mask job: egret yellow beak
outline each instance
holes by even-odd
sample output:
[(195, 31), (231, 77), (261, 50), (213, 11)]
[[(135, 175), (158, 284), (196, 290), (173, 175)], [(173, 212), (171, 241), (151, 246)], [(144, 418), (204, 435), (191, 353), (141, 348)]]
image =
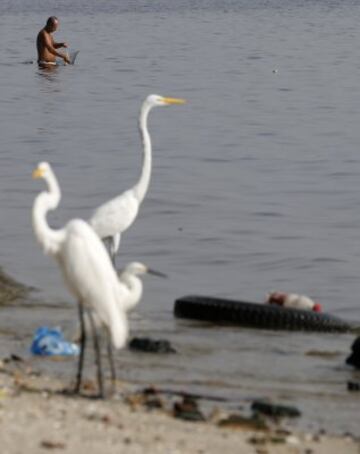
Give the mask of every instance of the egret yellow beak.
[(32, 178), (35, 179), (42, 178), (44, 174), (44, 171), (41, 169), (40, 168), (36, 168), (32, 173)]
[(164, 97), (163, 99), (166, 104), (182, 104), (186, 103), (186, 101), (185, 99), (173, 98), (168, 97)]

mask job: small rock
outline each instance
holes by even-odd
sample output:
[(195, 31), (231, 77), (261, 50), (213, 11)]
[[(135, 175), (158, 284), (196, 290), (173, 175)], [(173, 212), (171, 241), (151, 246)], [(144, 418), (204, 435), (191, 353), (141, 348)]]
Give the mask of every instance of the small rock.
[(41, 447), (47, 449), (65, 449), (66, 446), (65, 443), (57, 441), (43, 440), (40, 444)]
[(144, 352), (149, 353), (176, 353), (176, 351), (171, 345), (169, 341), (162, 339), (156, 340), (148, 338), (134, 338), (129, 342), (129, 347), (131, 350)]
[(137, 405), (142, 405), (149, 409), (162, 409), (166, 406), (163, 401), (160, 397), (158, 391), (153, 387), (146, 387), (142, 391), (128, 395), (126, 398), (126, 402), (134, 409)]
[(264, 401), (254, 401), (251, 406), (254, 413), (260, 413), (272, 417), (276, 418), (285, 417), (297, 417), (301, 416), (301, 412), (295, 407), (291, 406), (279, 405)]
[(265, 420), (257, 415), (252, 415), (251, 417), (247, 417), (237, 414), (230, 414), (227, 418), (223, 419), (218, 422), (218, 426), (223, 427), (238, 428), (242, 429), (259, 430), (268, 430), (268, 426)]
[(258, 436), (259, 435), (255, 435), (251, 437), (246, 441), (249, 443), (255, 445), (264, 445), (267, 443), (267, 439), (264, 435)]
[(286, 442), (286, 437), (277, 435), (272, 435), (274, 436), (269, 437), (269, 441), (274, 444), (285, 444)]
[(348, 391), (360, 391), (360, 382), (354, 382), (348, 381), (347, 383), (347, 387)]
[(173, 411), (174, 417), (189, 421), (206, 421), (204, 416), (199, 409), (197, 403), (194, 399), (184, 395), (182, 402), (175, 402), (173, 407)]

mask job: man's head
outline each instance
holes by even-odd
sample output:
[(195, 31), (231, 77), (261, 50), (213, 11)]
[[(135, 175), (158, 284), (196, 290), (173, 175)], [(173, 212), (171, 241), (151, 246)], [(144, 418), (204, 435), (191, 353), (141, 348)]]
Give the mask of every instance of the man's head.
[(54, 32), (57, 30), (59, 22), (57, 17), (53, 16), (52, 16), (48, 18), (46, 24), (46, 29), (50, 32)]

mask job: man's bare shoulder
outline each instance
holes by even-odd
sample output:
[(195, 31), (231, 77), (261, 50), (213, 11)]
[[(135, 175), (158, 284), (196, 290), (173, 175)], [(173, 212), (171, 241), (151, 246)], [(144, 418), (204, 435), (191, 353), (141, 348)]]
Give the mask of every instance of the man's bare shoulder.
[(47, 32), (45, 28), (44, 28), (40, 30), (37, 36), (39, 37), (37, 38), (41, 38), (43, 39), (51, 36), (50, 33)]
[(38, 34), (37, 36), (37, 40), (38, 44), (40, 42), (44, 42), (45, 38), (46, 31), (43, 29), (41, 29)]

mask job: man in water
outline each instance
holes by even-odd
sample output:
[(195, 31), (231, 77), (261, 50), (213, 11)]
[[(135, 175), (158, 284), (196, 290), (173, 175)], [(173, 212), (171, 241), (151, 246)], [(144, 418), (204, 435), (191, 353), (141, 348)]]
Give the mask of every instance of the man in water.
[(58, 29), (59, 21), (55, 16), (49, 17), (45, 26), (38, 34), (36, 42), (38, 55), (38, 63), (40, 67), (48, 67), (56, 65), (56, 56), (64, 60), (65, 64), (69, 64), (70, 62), (69, 58), (66, 52), (64, 53), (58, 52), (57, 49), (62, 48), (68, 48), (67, 43), (56, 43), (53, 38), (52, 34)]

